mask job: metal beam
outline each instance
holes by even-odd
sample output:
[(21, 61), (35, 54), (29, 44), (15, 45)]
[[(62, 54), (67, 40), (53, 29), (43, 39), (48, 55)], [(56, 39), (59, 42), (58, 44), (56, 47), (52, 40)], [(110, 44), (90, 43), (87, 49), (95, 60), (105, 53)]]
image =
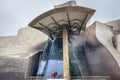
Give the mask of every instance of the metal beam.
[(80, 32), (82, 28), (84, 29), (83, 30), (85, 30), (85, 26), (84, 28), (83, 27), (85, 23), (86, 20), (88, 16), (88, 14), (86, 14), (81, 26), (79, 29), (79, 33)]
[(58, 27), (60, 27), (60, 26), (55, 19), (51, 16), (51, 18)]
[(49, 32), (51, 31), (47, 31), (45, 28), (41, 27), (31, 26), (31, 27), (36, 29), (39, 30), (47, 35), (52, 39), (53, 39), (53, 37), (51, 33)]
[(55, 37), (51, 36), (55, 34), (55, 32), (44, 25), (45, 24), (40, 23), (38, 24), (44, 27), (41, 27), (47, 31), (47, 33), (49, 33), (50, 38), (53, 39)]
[(38, 23), (42, 26), (43, 26), (43, 28), (47, 29), (49, 31), (53, 34), (54, 34), (54, 31), (53, 31), (43, 24), (42, 23)]
[(70, 17), (69, 16), (68, 11), (67, 13), (68, 25), (70, 28), (71, 29)]

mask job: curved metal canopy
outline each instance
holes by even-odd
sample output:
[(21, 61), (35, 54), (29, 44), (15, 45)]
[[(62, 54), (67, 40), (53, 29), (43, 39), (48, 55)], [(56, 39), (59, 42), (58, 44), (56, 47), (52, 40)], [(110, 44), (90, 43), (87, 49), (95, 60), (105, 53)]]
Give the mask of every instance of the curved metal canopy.
[(34, 19), (34, 20), (28, 25), (39, 30), (46, 34), (51, 38), (60, 37), (62, 34), (62, 27), (63, 25), (67, 25), (68, 29), (68, 32), (71, 33), (80, 33), (81, 30), (85, 30), (85, 28), (86, 24), (93, 14), (94, 14), (95, 10), (88, 8), (76, 6), (68, 6), (66, 7), (56, 8), (46, 12)]

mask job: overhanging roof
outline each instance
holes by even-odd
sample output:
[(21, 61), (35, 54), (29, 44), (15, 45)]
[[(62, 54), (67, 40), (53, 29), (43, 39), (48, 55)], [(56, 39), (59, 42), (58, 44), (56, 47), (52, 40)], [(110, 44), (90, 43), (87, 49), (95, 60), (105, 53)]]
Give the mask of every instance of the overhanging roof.
[(75, 33), (74, 32), (80, 33), (80, 30), (85, 30), (85, 28), (86, 24), (93, 14), (94, 14), (95, 10), (88, 8), (76, 6), (68, 6), (66, 7), (56, 8), (46, 12), (42, 14), (33, 20), (29, 25), (29, 26), (37, 29), (48, 35), (51, 38), (57, 37), (61, 36), (62, 32), (62, 25), (66, 24), (67, 25), (68, 25), (69, 32)]

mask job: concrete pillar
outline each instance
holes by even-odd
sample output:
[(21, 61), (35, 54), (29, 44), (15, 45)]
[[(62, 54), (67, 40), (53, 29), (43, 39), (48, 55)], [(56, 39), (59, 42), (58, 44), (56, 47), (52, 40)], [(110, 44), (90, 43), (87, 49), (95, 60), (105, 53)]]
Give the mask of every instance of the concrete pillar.
[(64, 73), (64, 77), (68, 79), (66, 80), (70, 80), (70, 73), (69, 64), (69, 60), (68, 47), (68, 33), (67, 26), (65, 24), (63, 27), (63, 67)]

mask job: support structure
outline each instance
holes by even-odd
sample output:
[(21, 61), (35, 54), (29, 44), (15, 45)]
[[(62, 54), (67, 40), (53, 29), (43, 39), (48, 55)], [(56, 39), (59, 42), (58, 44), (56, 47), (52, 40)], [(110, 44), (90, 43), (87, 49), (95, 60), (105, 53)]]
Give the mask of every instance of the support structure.
[(85, 29), (86, 25), (86, 24), (94, 13), (96, 11), (94, 10), (89, 8), (77, 6), (73, 3), (77, 3), (73, 1), (72, 3), (70, 2), (64, 3), (66, 4), (55, 6), (57, 7), (44, 13), (34, 19), (29, 25), (30, 26), (33, 28), (37, 29), (41, 31), (47, 35), (49, 35), (47, 36), (53, 40), (57, 38), (61, 38), (63, 35), (63, 70), (64, 78), (67, 78), (65, 79), (70, 80), (70, 73), (69, 60), (68, 43), (68, 33), (71, 34), (80, 34), (80, 31)]
[(68, 34), (67, 25), (64, 25), (63, 28), (63, 63), (64, 77), (68, 80), (70, 80), (70, 74), (69, 63), (69, 59), (68, 46)]

